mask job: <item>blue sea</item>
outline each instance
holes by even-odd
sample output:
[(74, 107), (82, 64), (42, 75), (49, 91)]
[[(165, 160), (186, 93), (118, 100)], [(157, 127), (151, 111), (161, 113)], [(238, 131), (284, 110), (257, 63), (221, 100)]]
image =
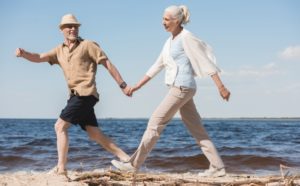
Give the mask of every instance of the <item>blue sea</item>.
[[(216, 146), (226, 166), (227, 172), (232, 173), (242, 173), (261, 174), (270, 173), (279, 174), (280, 164), (300, 170), (300, 119), (204, 119), (203, 122), (205, 127)], [(54, 166), (57, 162), (56, 139), (54, 128), (55, 119), (0, 119), (0, 173), (20, 171), (46, 171)], [(144, 164), (142, 170), (152, 172), (167, 172), (171, 173), (198, 172), (208, 167), (208, 162), (201, 150), (184, 126), (181, 120), (175, 119), (168, 124), (155, 147)], [(84, 170), (105, 169), (110, 167), (110, 161), (115, 157), (97, 144), (89, 140), (85, 132), (78, 126), (73, 126), (69, 129), (70, 143), (68, 169), (73, 170)], [(110, 137), (128, 154), (132, 154), (138, 146), (144, 131), (147, 125), (147, 119), (99, 119), (98, 121), (103, 132)]]

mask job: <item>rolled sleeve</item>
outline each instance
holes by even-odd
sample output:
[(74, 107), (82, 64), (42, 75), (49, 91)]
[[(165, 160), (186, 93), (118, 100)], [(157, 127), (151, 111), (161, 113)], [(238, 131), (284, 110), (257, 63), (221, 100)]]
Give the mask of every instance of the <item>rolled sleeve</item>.
[(107, 55), (105, 53), (101, 48), (96, 42), (88, 42), (88, 49), (90, 57), (98, 64), (101, 64), (103, 61), (104, 60), (108, 59)]
[(57, 47), (53, 49), (48, 52), (47, 51), (44, 55), (49, 57), (49, 61), (48, 62), (50, 65), (59, 64), (58, 58), (57, 55)]

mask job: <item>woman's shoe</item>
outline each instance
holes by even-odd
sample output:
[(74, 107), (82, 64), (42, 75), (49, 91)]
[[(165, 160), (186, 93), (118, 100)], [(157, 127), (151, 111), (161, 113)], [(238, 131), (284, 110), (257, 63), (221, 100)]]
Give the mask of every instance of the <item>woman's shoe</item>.
[(136, 169), (132, 166), (130, 162), (123, 162), (115, 160), (112, 160), (111, 162), (113, 166), (122, 171), (132, 172), (136, 172)]
[(210, 167), (210, 168), (201, 173), (198, 173), (198, 176), (203, 177), (222, 177), (226, 175), (226, 173), (225, 168), (221, 168), (217, 169), (219, 168)]

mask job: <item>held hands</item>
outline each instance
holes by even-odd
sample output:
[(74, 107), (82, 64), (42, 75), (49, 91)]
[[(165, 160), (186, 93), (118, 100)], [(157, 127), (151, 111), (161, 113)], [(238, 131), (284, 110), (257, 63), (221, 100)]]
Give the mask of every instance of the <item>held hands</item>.
[(132, 87), (126, 86), (123, 90), (122, 88), (123, 93), (129, 97), (132, 97), (132, 93), (130, 92), (131, 88)]
[(131, 97), (132, 97), (133, 93), (139, 89), (140, 87), (139, 88), (136, 84), (134, 87), (126, 86), (126, 88), (122, 89), (123, 93), (128, 96)]
[(219, 92), (221, 96), (224, 100), (229, 101), (230, 95), (231, 94), (229, 90), (224, 86), (223, 85), (220, 89), (219, 87)]
[(139, 89), (149, 81), (151, 80), (151, 77), (150, 77), (146, 75), (136, 84), (136, 85), (132, 87), (128, 87), (126, 83), (125, 82), (120, 85), (121, 88), (125, 86), (124, 85), (127, 87), (123, 88), (124, 95), (125, 93), (126, 95), (131, 97), (133, 93)]
[(131, 97), (133, 93), (142, 87), (144, 86), (142, 85), (145, 85), (148, 81), (152, 80), (150, 79), (152, 78), (146, 75), (135, 85), (136, 86), (131, 87), (128, 93)]

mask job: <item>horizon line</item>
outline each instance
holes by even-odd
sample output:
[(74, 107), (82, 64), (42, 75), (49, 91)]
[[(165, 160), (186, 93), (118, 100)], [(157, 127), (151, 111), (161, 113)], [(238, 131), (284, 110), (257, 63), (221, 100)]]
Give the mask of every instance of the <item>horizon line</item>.
[[(202, 117), (202, 119), (300, 119), (300, 117)], [(101, 118), (97, 118), (97, 120), (106, 119), (118, 119), (131, 120), (129, 119), (138, 120), (138, 119), (145, 120), (150, 118), (148, 117), (135, 117), (137, 118), (131, 117), (123, 117), (125, 118), (119, 117), (105, 117)], [(54, 120), (59, 118), (37, 118), (39, 117), (33, 118), (29, 118), (31, 117), (26, 118), (22, 118), (4, 117), (0, 117), (0, 119), (45, 119)], [(182, 119), (179, 117), (175, 117), (171, 119)]]

